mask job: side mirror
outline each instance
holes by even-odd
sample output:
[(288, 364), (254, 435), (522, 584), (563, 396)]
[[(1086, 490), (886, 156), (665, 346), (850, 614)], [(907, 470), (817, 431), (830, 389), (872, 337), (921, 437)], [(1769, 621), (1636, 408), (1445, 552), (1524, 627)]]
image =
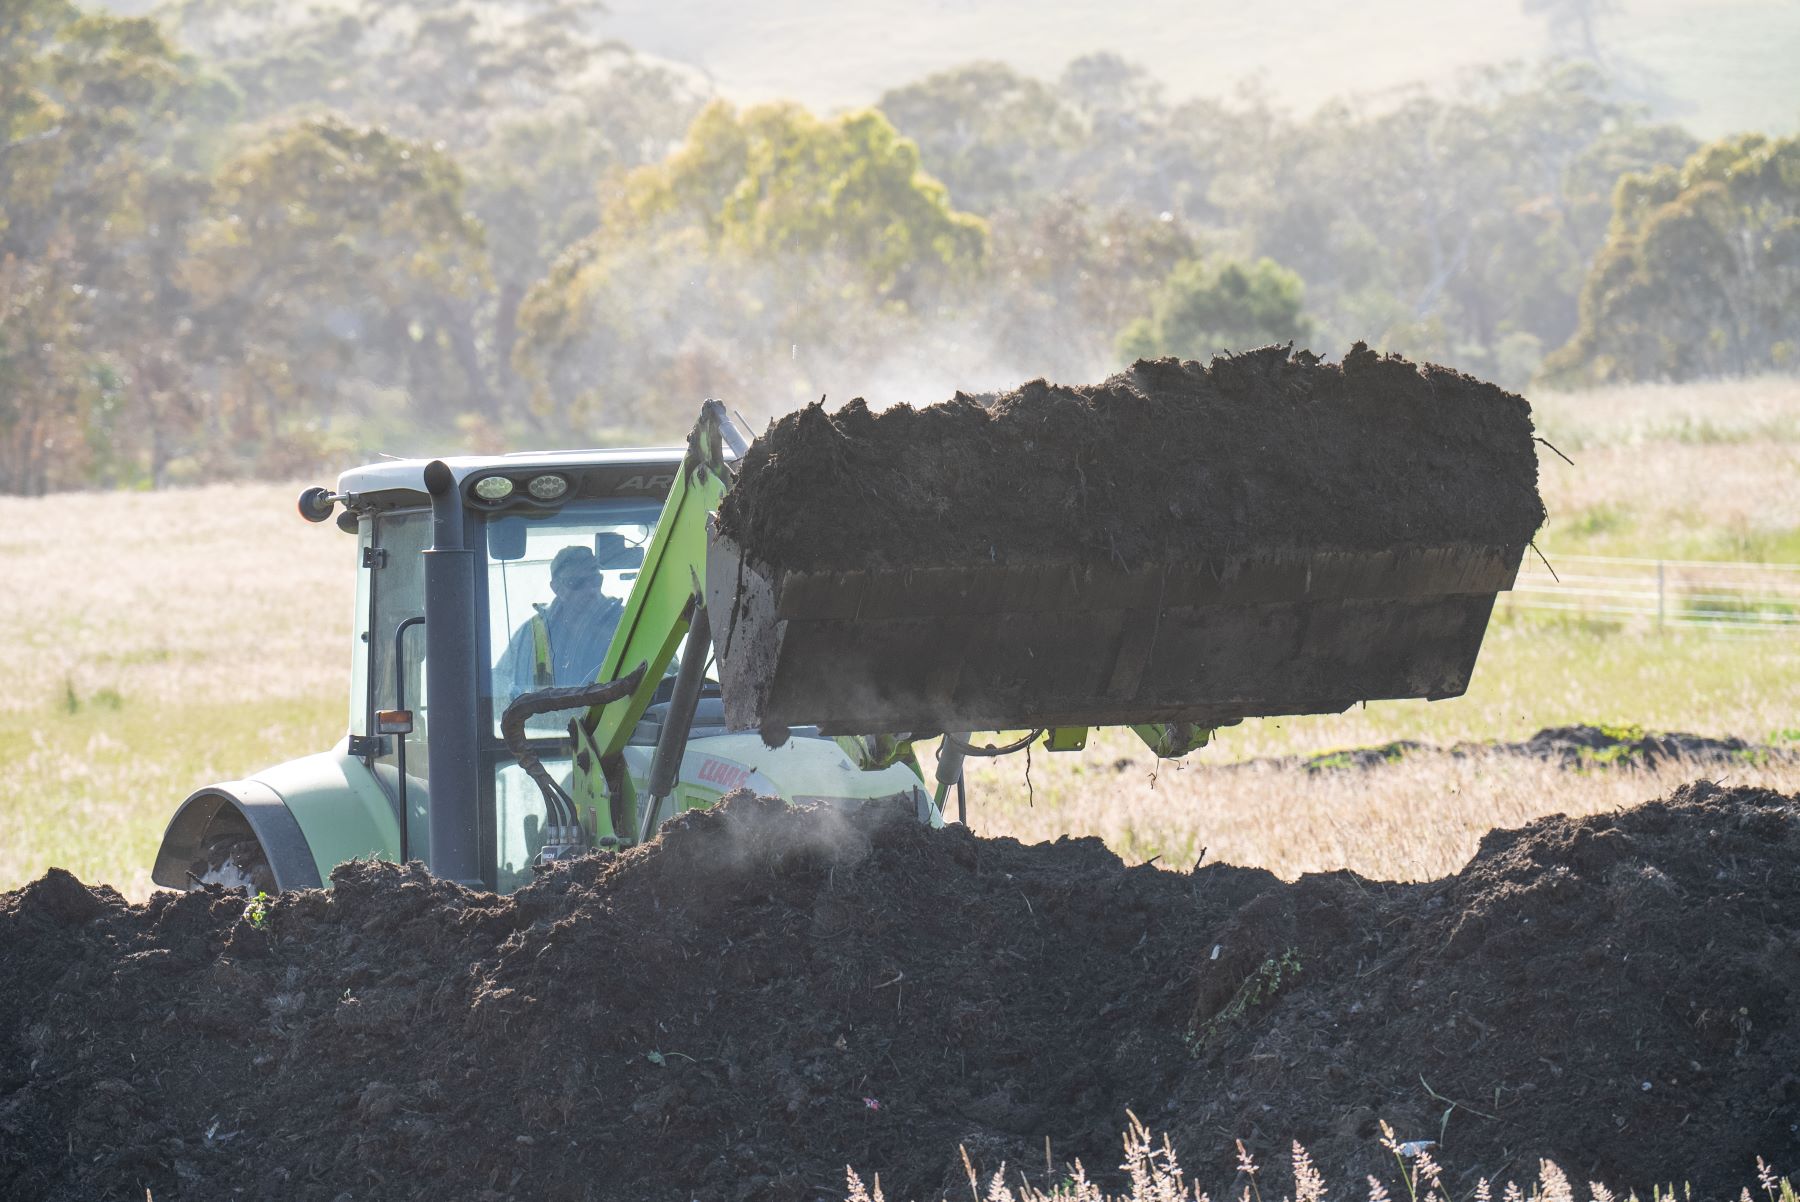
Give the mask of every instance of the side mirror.
[(331, 517), (335, 503), (341, 498), (324, 487), (312, 487), (303, 491), (298, 498), (297, 506), (300, 516), (307, 521), (313, 523), (323, 522)]

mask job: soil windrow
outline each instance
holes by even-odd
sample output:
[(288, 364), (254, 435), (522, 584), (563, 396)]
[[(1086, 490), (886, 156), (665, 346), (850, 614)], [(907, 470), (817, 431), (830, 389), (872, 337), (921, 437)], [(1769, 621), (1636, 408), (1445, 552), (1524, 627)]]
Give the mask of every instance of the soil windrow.
[(1283, 548), (1366, 550), (1465, 543), (1522, 547), (1543, 521), (1529, 405), (1519, 396), (1450, 369), (1376, 354), (1358, 342), (1338, 365), (1280, 347), (1215, 358), (1210, 365), (1166, 359), (1142, 362), (1096, 386), (1067, 387), (1037, 380), (995, 398), (957, 397), (921, 410), (902, 404), (876, 414), (859, 398), (831, 415), (818, 403), (778, 420), (754, 443), (720, 512), (720, 527), (756, 559), (791, 571), (1031, 562), (1140, 565)]
[(903, 810), (799, 811), (743, 794), (677, 820), (649, 847), (568, 864), (510, 899), (471, 893), (412, 868), (355, 863), (334, 873), (335, 891), (289, 894), (248, 910), (242, 896), (198, 892), (130, 906), (59, 871), (0, 899), (0, 1197), (11, 1199), (484, 1199), (842, 1199), (844, 1165), (880, 1173), (888, 1198), (966, 1197), (957, 1145), (990, 1172), (1002, 1159), (1042, 1184), (1046, 1138), (1055, 1161), (1113, 1166), (1127, 1107), (1173, 1137), (1184, 1164), (1216, 1197), (1236, 1196), (1233, 1139), (1242, 1137), (1279, 1181), (1290, 1138), (1306, 1143), (1338, 1193), (1360, 1195), (1363, 1172), (1392, 1173), (1375, 1135), (1382, 1118), (1405, 1140), (1436, 1140), (1456, 1197), (1479, 1175), (1529, 1178), (1547, 1155), (1579, 1182), (1692, 1182), (1696, 1199), (1734, 1197), (1761, 1154), (1781, 1169), (1800, 1163), (1800, 798), (1699, 784), (1635, 810), (1493, 833), (1456, 877), (1406, 886), (1329, 873), (1286, 884), (1254, 869), (1126, 867), (1091, 838), (1034, 846), (917, 826)]
[[(1688, 771), (1706, 772), (1746, 764), (1800, 766), (1800, 748), (1784, 738), (1765, 745), (1734, 737), (1716, 737), (1677, 731), (1646, 731), (1639, 728), (1577, 725), (1543, 728), (1523, 741), (1463, 741), (1445, 747), (1412, 740), (1399, 740), (1376, 746), (1344, 749), (1304, 756), (1289, 755), (1196, 766), (1200, 772), (1275, 771), (1299, 770), (1311, 773), (1382, 768), (1416, 756), (1447, 756), (1453, 759), (1506, 757), (1551, 764), (1573, 771), (1654, 769), (1664, 765), (1681, 764)], [(1134, 763), (1127, 759), (1115, 762), (1115, 770)]]

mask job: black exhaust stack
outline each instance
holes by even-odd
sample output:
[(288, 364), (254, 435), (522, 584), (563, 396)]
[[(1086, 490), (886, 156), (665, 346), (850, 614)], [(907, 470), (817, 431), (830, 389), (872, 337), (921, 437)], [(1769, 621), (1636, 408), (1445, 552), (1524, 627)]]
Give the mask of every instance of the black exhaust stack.
[(481, 877), (478, 790), (476, 644), (474, 625), (475, 558), (465, 539), (464, 506), (451, 469), (439, 459), (426, 466), (423, 478), (432, 503), (433, 545), (424, 552), (426, 657), (429, 668), (426, 691), (429, 750), (429, 865), (434, 875), (474, 888), (487, 887)]

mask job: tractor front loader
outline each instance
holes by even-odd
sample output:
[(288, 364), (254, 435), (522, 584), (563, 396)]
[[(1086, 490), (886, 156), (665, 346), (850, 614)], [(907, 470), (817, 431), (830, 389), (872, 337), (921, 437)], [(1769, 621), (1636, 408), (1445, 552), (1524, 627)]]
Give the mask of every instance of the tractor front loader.
[[(708, 400), (684, 448), (566, 452), (371, 464), (301, 496), (301, 515), (353, 534), (358, 575), (348, 732), (335, 749), (195, 791), (172, 817), (152, 874), (165, 887), (218, 883), (265, 891), (325, 885), (335, 864), (357, 857), (425, 861), (439, 877), (508, 892), (545, 865), (590, 848), (622, 848), (648, 839), (662, 820), (743, 786), (792, 801), (851, 806), (897, 797), (935, 825), (967, 753), (1044, 743), (1053, 751), (1079, 750), (1091, 726), (1131, 726), (1158, 755), (1179, 756), (1205, 744), (1214, 729), (1250, 716), (1338, 711), (1362, 699), (1454, 696), (1466, 688), (1496, 592), (1511, 585), (1524, 544), (1351, 551), (1268, 550), (1131, 567), (1034, 562), (889, 563), (873, 567), (814, 569), (774, 563), (720, 529), (717, 514), (751, 447), (722, 405)], [(913, 745), (942, 736), (938, 761), (927, 772)]]

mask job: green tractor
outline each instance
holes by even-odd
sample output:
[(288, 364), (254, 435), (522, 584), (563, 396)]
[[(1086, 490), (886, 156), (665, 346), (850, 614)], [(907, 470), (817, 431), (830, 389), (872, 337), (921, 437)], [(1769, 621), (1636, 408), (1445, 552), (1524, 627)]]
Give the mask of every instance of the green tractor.
[[(721, 403), (707, 401), (685, 448), (538, 453), (370, 464), (300, 496), (301, 515), (353, 534), (358, 574), (348, 733), (334, 749), (193, 792), (174, 813), (155, 861), (153, 880), (172, 889), (210, 883), (268, 892), (325, 885), (335, 865), (357, 857), (424, 861), (438, 877), (506, 893), (563, 857), (644, 842), (663, 820), (743, 786), (793, 802), (856, 806), (880, 799), (910, 805), (921, 822), (940, 824), (967, 755), (1004, 753), (1040, 742), (1053, 752), (1081, 750), (1090, 725), (1130, 726), (1158, 756), (1179, 756), (1206, 744), (1213, 730), (1249, 716), (1335, 712), (1364, 699), (1456, 696), (1466, 688), (1497, 591), (1511, 586), (1525, 543), (1467, 543), (1351, 550), (1272, 543), (1240, 553), (1133, 567), (998, 558), (811, 572), (773, 567), (731, 541), (712, 520), (750, 446)], [(913, 744), (942, 736), (929, 782)], [(971, 731), (1014, 731), (977, 747)]]
[(759, 733), (727, 731), (717, 682), (709, 677), (704, 605), (698, 601), (709, 511), (715, 508), (746, 442), (720, 404), (710, 401), (688, 448), (565, 452), (382, 462), (344, 472), (335, 490), (309, 489), (299, 500), (304, 518), (335, 523), (356, 539), (357, 584), (348, 733), (333, 749), (195, 791), (177, 809), (157, 854), (152, 879), (177, 890), (205, 881), (269, 892), (323, 885), (335, 865), (357, 857), (425, 861), (442, 876), (505, 893), (530, 880), (532, 868), (581, 849), (630, 845), (678, 810), (707, 805), (739, 786), (787, 798), (856, 804), (875, 798), (906, 798), (926, 821), (942, 821), (912, 756), (889, 745), (881, 760), (850, 757), (862, 744), (797, 727), (779, 747), (768, 747)]

